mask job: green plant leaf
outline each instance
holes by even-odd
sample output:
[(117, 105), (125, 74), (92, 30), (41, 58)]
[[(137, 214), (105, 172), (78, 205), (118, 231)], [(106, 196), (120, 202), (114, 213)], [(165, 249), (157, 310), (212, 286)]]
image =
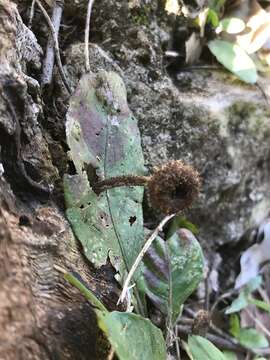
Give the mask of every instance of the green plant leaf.
[(233, 73), (240, 79), (244, 82), (254, 84), (257, 80), (257, 72), (256, 67), (254, 63), (244, 50), (237, 45), (226, 41), (216, 39), (209, 42), (208, 46), (210, 50), (220, 63), (226, 68)]
[(221, 11), (224, 5), (226, 0), (209, 0), (208, 3), (209, 7), (213, 10), (219, 14)]
[(194, 360), (226, 360), (226, 359), (222, 352), (208, 340), (200, 336), (197, 336), (193, 335), (188, 337), (188, 346)]
[(238, 18), (223, 18), (219, 23), (219, 25), (217, 29), (216, 30), (218, 33), (222, 31), (225, 31), (230, 34), (236, 34), (242, 32), (245, 28), (246, 25), (245, 25), (244, 21)]
[(238, 360), (238, 358), (236, 354), (234, 352), (230, 351), (223, 351), (223, 354), (225, 358), (225, 360)]
[(262, 284), (262, 276), (259, 275), (249, 280), (249, 282), (245, 285), (244, 290), (247, 294), (249, 294), (258, 289)]
[(243, 309), (249, 304), (248, 297), (243, 290), (239, 295), (232, 303), (229, 307), (229, 308), (226, 309), (225, 314), (230, 314), (241, 311)]
[(70, 148), (70, 155), (76, 169), (77, 174), (64, 176), (64, 188), (68, 219), (77, 237), (81, 243), (86, 257), (97, 266), (105, 265), (108, 255), (114, 267), (122, 273), (131, 267), (144, 242), (142, 207), (143, 187), (120, 187), (103, 192), (98, 196), (91, 187), (97, 180), (116, 176), (129, 174), (140, 175), (144, 174), (144, 163), (139, 132), (136, 121), (128, 107), (124, 83), (116, 73), (101, 71), (97, 75), (90, 73), (83, 76), (74, 94), (71, 98), (66, 125), (67, 141)]
[(260, 333), (255, 329), (251, 328), (247, 329), (245, 328), (241, 328), (237, 337), (238, 340), (240, 344), (246, 347), (251, 349), (258, 348), (265, 348), (269, 345), (268, 341), (265, 336), (261, 333)]
[(107, 309), (105, 307), (92, 291), (83, 284), (78, 278), (73, 275), (69, 273), (66, 273), (64, 276), (65, 280), (66, 280), (72, 285), (76, 287), (86, 298), (92, 305), (94, 307), (104, 312), (107, 312)]
[(236, 314), (234, 314), (230, 316), (230, 333), (238, 340), (240, 344), (248, 348), (254, 349), (255, 348), (263, 348), (268, 346), (268, 342), (264, 335), (260, 333), (255, 329), (251, 328), (241, 328), (239, 318)]
[(232, 314), (230, 317), (230, 332), (233, 336), (237, 338), (240, 332), (240, 323), (239, 318), (236, 314)]
[(180, 312), (180, 307), (197, 287), (203, 276), (203, 257), (200, 245), (192, 233), (186, 229), (180, 229), (165, 242), (161, 237), (157, 237), (143, 259), (143, 275), (140, 282), (140, 287), (148, 296), (163, 314), (170, 316), (173, 323), (175, 322)]
[(189, 221), (182, 215), (177, 215), (173, 217), (166, 228), (166, 237), (167, 239), (171, 237), (179, 228), (185, 228), (189, 230), (195, 235), (199, 233), (199, 231), (198, 227)]
[(99, 326), (104, 331), (120, 360), (139, 360), (143, 359), (152, 360), (166, 360), (166, 348), (164, 339), (161, 330), (152, 324), (150, 320), (144, 318), (138, 315), (130, 313), (126, 313), (114, 311), (110, 313), (104, 313), (97, 310), (98, 322)]
[(250, 300), (250, 294), (258, 288), (262, 283), (262, 278), (261, 276), (257, 276), (250, 280), (239, 294), (239, 295), (232, 303), (226, 311), (225, 314), (230, 314), (241, 311), (243, 309), (251, 303)]
[(254, 299), (253, 297), (249, 297), (248, 300), (249, 304), (253, 304), (257, 306), (259, 308), (269, 313), (270, 313), (270, 304), (260, 300)]
[(213, 27), (216, 28), (219, 24), (219, 20), (217, 12), (214, 10), (209, 8), (208, 10), (207, 17), (208, 22), (210, 22)]

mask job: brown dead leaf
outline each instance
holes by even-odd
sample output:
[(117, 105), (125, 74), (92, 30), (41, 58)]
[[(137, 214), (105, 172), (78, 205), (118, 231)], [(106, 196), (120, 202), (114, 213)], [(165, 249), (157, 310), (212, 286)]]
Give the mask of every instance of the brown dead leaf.
[(189, 38), (185, 43), (186, 53), (186, 58), (185, 60), (187, 64), (192, 64), (196, 62), (199, 58), (201, 54), (202, 48), (202, 43), (201, 39), (198, 34), (197, 35), (194, 31)]

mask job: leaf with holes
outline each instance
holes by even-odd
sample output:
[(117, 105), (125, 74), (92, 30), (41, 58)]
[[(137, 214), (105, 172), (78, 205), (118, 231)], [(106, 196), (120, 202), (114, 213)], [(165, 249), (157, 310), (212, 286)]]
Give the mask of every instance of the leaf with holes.
[(193, 234), (188, 229), (180, 229), (175, 233), (165, 242), (161, 237), (157, 237), (143, 259), (143, 274), (139, 283), (140, 289), (145, 292), (152, 301), (159, 309), (162, 313), (170, 317), (174, 324), (180, 312), (180, 307), (197, 287), (203, 276), (203, 257), (200, 245)]
[(140, 136), (136, 121), (128, 107), (126, 97), (126, 91), (123, 81), (116, 73), (102, 71), (97, 74), (87, 74), (82, 77), (74, 94), (71, 98), (66, 125), (67, 142), (70, 148), (70, 156), (75, 166), (76, 174), (64, 176), (64, 188), (68, 219), (77, 237), (81, 243), (86, 257), (97, 266), (105, 265), (108, 255), (115, 268), (123, 274), (123, 269), (129, 269), (133, 263), (144, 242), (142, 207), (143, 187), (121, 187), (109, 190), (98, 195), (90, 187), (99, 179), (104, 179), (116, 176), (129, 174), (140, 175), (144, 174), (144, 161), (141, 146)]
[(97, 313), (99, 327), (104, 331), (120, 360), (137, 360), (141, 359), (154, 360), (166, 360), (166, 348), (164, 339), (161, 330), (152, 324), (151, 321), (135, 314), (114, 311), (110, 313), (107, 313), (96, 311)]

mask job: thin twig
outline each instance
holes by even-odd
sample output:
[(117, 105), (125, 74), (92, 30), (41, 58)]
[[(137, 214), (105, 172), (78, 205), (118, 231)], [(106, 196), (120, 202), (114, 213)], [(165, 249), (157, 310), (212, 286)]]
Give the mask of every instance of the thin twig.
[(270, 337), (270, 333), (269, 331), (259, 319), (254, 316), (248, 308), (245, 308), (246, 313), (247, 313), (252, 320), (256, 323), (265, 334), (269, 339)]
[[(43, 70), (41, 80), (42, 86), (46, 85), (51, 84), (54, 64), (55, 57), (54, 40), (52, 35), (51, 33), (48, 39), (45, 58), (43, 64)], [(58, 38), (61, 21), (63, 10), (64, 4), (64, 0), (56, 0), (54, 3), (51, 20), (55, 32), (55, 36)]]
[(127, 277), (124, 284), (123, 289), (119, 298), (118, 303), (123, 302), (126, 296), (130, 281), (136, 270), (138, 266), (142, 260), (145, 254), (157, 236), (160, 231), (162, 231), (163, 228), (168, 221), (176, 215), (172, 214), (165, 217), (156, 228), (148, 239), (145, 243), (141, 251), (140, 252), (131, 268)]
[(115, 352), (113, 348), (111, 346), (110, 352), (109, 352), (107, 360), (113, 360)]
[(72, 92), (67, 80), (66, 76), (64, 72), (60, 55), (59, 45), (58, 43), (58, 39), (56, 35), (54, 27), (49, 16), (47, 12), (40, 2), (40, 0), (36, 0), (36, 2), (40, 9), (42, 13), (46, 20), (51, 32), (54, 42), (55, 53), (56, 59), (57, 64), (61, 78), (69, 94), (73, 93)]
[(225, 299), (231, 297), (233, 295), (234, 295), (238, 294), (239, 290), (240, 289), (232, 289), (223, 294), (219, 297), (217, 299), (212, 306), (210, 312), (211, 317), (215, 309), (219, 303), (220, 302)]
[(257, 289), (264, 302), (265, 302), (270, 305), (270, 300), (266, 291), (265, 291), (261, 286)]
[(54, 263), (53, 268), (60, 273), (65, 274), (68, 272), (63, 268), (62, 267), (55, 264)]
[(175, 340), (176, 352), (177, 360), (181, 360), (181, 355), (179, 343), (178, 338), (178, 330), (176, 325), (175, 327), (175, 332), (176, 342)]
[(89, 42), (90, 24), (92, 8), (94, 3), (94, 0), (89, 0), (88, 2), (87, 15), (85, 29), (85, 64), (86, 72), (90, 72), (90, 67), (89, 50)]
[(34, 15), (35, 6), (36, 0), (32, 0), (30, 11), (29, 19), (28, 24), (28, 26), (31, 30), (32, 24), (32, 23)]
[(212, 323), (210, 325), (210, 329), (215, 333), (221, 337), (227, 340), (236, 345), (238, 344), (238, 341), (234, 338), (216, 326)]
[[(232, 343), (226, 339), (223, 338), (216, 335), (211, 334), (207, 334), (206, 337), (208, 339), (220, 348), (235, 351), (244, 353), (248, 350), (244, 348), (239, 344), (236, 344)], [(180, 331), (182, 334), (189, 335), (191, 334), (191, 327), (189, 326), (181, 325), (177, 325), (178, 331)]]

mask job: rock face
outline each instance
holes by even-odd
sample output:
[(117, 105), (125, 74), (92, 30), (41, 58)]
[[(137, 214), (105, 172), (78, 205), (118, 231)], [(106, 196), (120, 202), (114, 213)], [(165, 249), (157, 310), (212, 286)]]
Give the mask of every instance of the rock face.
[[(103, 23), (98, 11), (93, 22), (102, 28), (103, 34), (111, 35), (103, 43), (99, 44), (122, 70), (128, 93), (129, 105), (139, 122), (146, 165), (149, 169), (171, 159), (182, 159), (195, 166), (202, 175), (203, 185), (201, 196), (186, 216), (197, 225), (200, 231), (199, 236), (205, 248), (214, 248), (221, 244), (237, 241), (248, 228), (256, 225), (266, 217), (270, 210), (270, 200), (268, 195), (270, 190), (270, 124), (269, 120), (270, 108), (260, 87), (247, 85), (237, 80), (225, 70), (208, 70), (202, 69), (180, 72), (180, 67), (169, 76), (165, 66), (164, 49), (172, 40), (174, 19), (166, 15), (162, 10), (162, 1), (144, 1), (139, 2), (140, 6), (130, 6), (135, 3), (131, 0), (128, 7), (119, 2), (117, 11), (122, 17), (111, 26), (114, 16), (108, 13), (111, 1), (107, 2), (102, 11)], [(266, 95), (270, 98), (270, 90), (266, 80), (263, 86)]]
[[(247, 228), (256, 225), (267, 216), (270, 208), (270, 200), (267, 196), (270, 189), (270, 151), (269, 147), (270, 129), (269, 117), (270, 109), (262, 91), (258, 87), (246, 85), (236, 79), (226, 71), (201, 69), (182, 72), (179, 70), (170, 77), (165, 68), (162, 48), (170, 37), (165, 24), (160, 24), (157, 16), (156, 21), (144, 26), (139, 26), (131, 22), (129, 27), (125, 27), (122, 44), (115, 47), (116, 38), (111, 37), (102, 48), (112, 60), (107, 60), (97, 46), (91, 46), (90, 55), (93, 71), (97, 71), (101, 67), (119, 72), (124, 79), (127, 88), (129, 105), (139, 122), (146, 165), (148, 169), (172, 159), (182, 159), (196, 167), (202, 176), (203, 184), (202, 192), (198, 200), (186, 215), (200, 230), (199, 236), (205, 249), (214, 248), (225, 243), (237, 241)], [(68, 70), (75, 86), (80, 71), (83, 66), (83, 45), (76, 44), (66, 51)]]
[(158, 94), (143, 85), (138, 94), (131, 98), (131, 106), (139, 120), (147, 165), (152, 166), (166, 161), (170, 159), (183, 159), (197, 168), (202, 176), (203, 184), (201, 196), (187, 215), (200, 229), (200, 237), (204, 245), (212, 247), (239, 239), (246, 229), (257, 224), (267, 216), (270, 208), (270, 200), (268, 195), (270, 190), (270, 151), (269, 147), (270, 133), (270, 125), (269, 120), (270, 110), (261, 92), (255, 87), (249, 87), (231, 79), (228, 75), (222, 73), (192, 72), (179, 74), (175, 85), (167, 79), (155, 87), (160, 89)]

